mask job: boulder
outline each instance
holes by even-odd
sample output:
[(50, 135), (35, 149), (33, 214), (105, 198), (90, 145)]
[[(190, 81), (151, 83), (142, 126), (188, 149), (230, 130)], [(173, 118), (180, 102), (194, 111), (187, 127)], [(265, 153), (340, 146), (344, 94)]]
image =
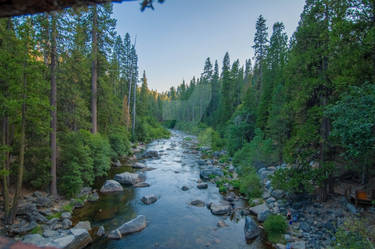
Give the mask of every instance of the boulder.
[(74, 227), (74, 229), (86, 229), (88, 231), (92, 230), (91, 229), (91, 223), (88, 221), (81, 221), (77, 223)]
[(115, 180), (120, 183), (126, 185), (133, 185), (140, 182), (144, 181), (144, 179), (143, 175), (135, 173), (123, 172), (125, 173), (117, 174), (115, 175), (114, 180)]
[(43, 247), (46, 246), (49, 241), (48, 239), (44, 238), (39, 234), (27, 234), (22, 238), (22, 242), (26, 244), (31, 244), (39, 247)]
[(257, 225), (255, 221), (254, 221), (252, 217), (248, 216), (246, 216), (244, 229), (245, 237), (246, 240), (253, 240), (259, 236), (260, 234), (260, 230)]
[(146, 217), (142, 215), (138, 215), (137, 217), (125, 223), (116, 229), (110, 232), (108, 236), (109, 239), (118, 239), (125, 235), (143, 230), (146, 226)]
[(29, 233), (32, 230), (38, 226), (38, 225), (35, 221), (31, 221), (30, 223), (23, 222), (16, 224), (11, 225), (9, 228), (8, 233), (12, 235), (21, 235)]
[(72, 216), (70, 212), (63, 212), (61, 215), (61, 219), (71, 219)]
[(67, 229), (71, 227), (72, 225), (72, 221), (69, 219), (63, 219), (62, 223), (60, 224), (62, 224), (62, 228), (65, 229)]
[(91, 195), (92, 189), (91, 187), (83, 187), (80, 191), (80, 192), (77, 197), (79, 198), (83, 197), (87, 197), (90, 193)]
[(197, 188), (200, 189), (207, 189), (208, 188), (208, 184), (204, 183), (201, 183), (197, 185)]
[(99, 196), (97, 192), (96, 191), (91, 194), (89, 196), (87, 200), (90, 202), (94, 202), (99, 200)]
[(264, 203), (263, 204), (252, 207), (249, 209), (251, 213), (255, 214), (253, 215), (258, 215), (258, 214), (267, 210), (269, 210), (268, 206)]
[(149, 205), (157, 201), (157, 197), (154, 195), (146, 195), (148, 196), (143, 196), (141, 199), (141, 200), (144, 204)]
[(257, 220), (260, 222), (264, 222), (267, 218), (270, 214), (271, 216), (271, 214), (270, 210), (265, 210), (260, 212), (259, 212), (257, 216)]
[(285, 193), (281, 190), (275, 189), (277, 190), (273, 190), (271, 194), (271, 196), (272, 196), (277, 199), (280, 199), (284, 197), (285, 195)]
[(213, 203), (209, 206), (209, 207), (212, 213), (212, 214), (217, 215), (225, 215), (230, 213), (231, 211), (231, 206), (229, 204)]
[(224, 221), (220, 221), (217, 223), (217, 227), (224, 227), (228, 226)]
[(203, 201), (199, 200), (192, 200), (190, 204), (194, 206), (203, 207), (205, 206), (205, 203)]
[(80, 249), (84, 248), (93, 241), (90, 235), (87, 230), (83, 229), (70, 229), (70, 234), (67, 235), (56, 239), (51, 242), (50, 245), (51, 246), (58, 248), (67, 249)]
[(114, 180), (106, 180), (105, 184), (101, 187), (100, 192), (105, 193), (112, 192), (116, 192), (123, 191), (123, 188), (120, 183)]
[(100, 226), (96, 234), (97, 236), (101, 237), (105, 235), (105, 230), (103, 226)]
[(140, 182), (133, 185), (133, 187), (137, 188), (141, 188), (148, 187), (151, 185), (145, 182)]
[(112, 165), (116, 167), (121, 167), (122, 165), (120, 161), (118, 160), (114, 161), (116, 162), (112, 162)]
[(205, 169), (202, 169), (200, 172), (200, 177), (204, 180), (208, 180), (213, 176), (220, 176), (220, 177), (224, 176), (224, 175), (221, 169), (214, 167), (209, 167)]
[(131, 166), (135, 169), (141, 169), (146, 168), (146, 165), (142, 163), (138, 162), (137, 162)]
[(49, 230), (44, 230), (43, 235), (42, 233), (43, 237), (47, 238), (56, 237), (57, 237), (59, 236), (59, 232), (53, 230), (47, 229)]
[(159, 157), (159, 153), (157, 151), (151, 150), (149, 151), (144, 152), (143, 156), (141, 157), (146, 158), (157, 158)]
[(190, 189), (186, 186), (182, 186), (181, 189), (182, 191), (186, 191)]

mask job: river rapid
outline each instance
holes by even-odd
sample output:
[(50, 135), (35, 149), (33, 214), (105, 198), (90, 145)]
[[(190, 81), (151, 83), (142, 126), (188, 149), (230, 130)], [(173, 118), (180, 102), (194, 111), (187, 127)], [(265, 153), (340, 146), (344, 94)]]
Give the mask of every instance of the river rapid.
[[(124, 192), (107, 194), (102, 194), (97, 202), (89, 203), (74, 212), (74, 220), (89, 220), (93, 227), (104, 226), (107, 233), (138, 215), (145, 215), (147, 220), (147, 227), (140, 232), (128, 235), (119, 240), (109, 240), (105, 238), (94, 237), (94, 242), (87, 248), (98, 249), (118, 249), (122, 248), (133, 249), (147, 249), (151, 248), (166, 249), (186, 249), (209, 248), (227, 249), (246, 248), (264, 248), (259, 240), (247, 245), (245, 240), (244, 229), (244, 217), (239, 214), (228, 216), (214, 216), (207, 207), (196, 207), (189, 203), (194, 200), (201, 200), (206, 203), (223, 201), (223, 197), (219, 192), (215, 184), (208, 182), (208, 188), (199, 190), (196, 185), (199, 180), (200, 169), (207, 166), (197, 164), (201, 155), (192, 149), (196, 138), (178, 131), (172, 131), (172, 136), (168, 139), (157, 140), (147, 145), (146, 150), (154, 150), (159, 152), (160, 158), (140, 160), (148, 167), (156, 168), (154, 170), (145, 172), (146, 180), (150, 187), (142, 188), (124, 187)], [(141, 202), (142, 196), (155, 194), (159, 199), (151, 205), (146, 205)], [(112, 177), (116, 173), (127, 171), (134, 171), (129, 165), (112, 169), (108, 177)], [(245, 201), (240, 200), (235, 202), (235, 207), (245, 206)], [(223, 221), (228, 225), (222, 228), (217, 225), (219, 221)], [(181, 186), (186, 186), (190, 189), (186, 191), (181, 190)]]

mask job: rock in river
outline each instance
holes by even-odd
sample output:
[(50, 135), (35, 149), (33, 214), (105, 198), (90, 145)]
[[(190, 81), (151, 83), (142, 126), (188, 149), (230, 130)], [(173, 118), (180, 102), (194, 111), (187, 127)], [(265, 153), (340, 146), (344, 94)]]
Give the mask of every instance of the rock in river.
[(209, 180), (211, 176), (212, 177), (219, 176), (224, 176), (224, 175), (221, 169), (214, 167), (209, 167), (205, 169), (202, 169), (200, 172), (200, 177), (204, 180)]
[(142, 215), (138, 215), (136, 218), (125, 223), (116, 229), (110, 232), (108, 236), (109, 239), (119, 239), (124, 235), (136, 232), (143, 230), (146, 226), (146, 217)]
[(212, 213), (212, 214), (217, 215), (224, 215), (229, 214), (231, 210), (231, 206), (229, 204), (213, 203), (209, 206), (209, 207)]
[(104, 184), (100, 190), (100, 192), (105, 193), (112, 192), (116, 192), (123, 191), (123, 188), (120, 183), (114, 180), (106, 180), (105, 184)]
[(135, 169), (141, 169), (146, 168), (146, 165), (142, 163), (138, 162), (137, 162), (131, 166)]
[(133, 185), (139, 182), (145, 181), (144, 180), (144, 176), (140, 174), (135, 173), (123, 172), (125, 173), (117, 174), (115, 175), (114, 180), (115, 180), (122, 184), (127, 185)]
[(253, 219), (252, 217), (247, 216), (245, 220), (244, 233), (245, 231), (245, 239), (248, 240), (252, 240), (258, 237), (260, 233), (260, 231), (257, 225)]
[(147, 151), (143, 154), (143, 158), (158, 158), (159, 156), (158, 152), (153, 150), (149, 150), (151, 151)]
[(148, 187), (151, 185), (145, 182), (140, 182), (133, 185), (133, 187), (137, 188), (141, 188)]
[(190, 204), (194, 206), (201, 207), (205, 206), (205, 203), (203, 201), (199, 200), (192, 200)]
[(182, 186), (181, 189), (182, 191), (186, 191), (190, 189), (186, 186)]
[(197, 185), (197, 188), (200, 189), (207, 189), (208, 187), (209, 186), (205, 183), (201, 183)]
[(147, 195), (149, 196), (145, 196), (141, 198), (142, 202), (147, 205), (149, 205), (157, 201), (157, 197), (154, 195)]

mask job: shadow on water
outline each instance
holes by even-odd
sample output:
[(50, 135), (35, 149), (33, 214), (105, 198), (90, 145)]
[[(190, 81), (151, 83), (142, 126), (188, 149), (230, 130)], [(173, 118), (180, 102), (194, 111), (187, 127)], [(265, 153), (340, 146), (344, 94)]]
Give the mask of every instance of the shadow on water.
[[(107, 232), (117, 227), (138, 215), (145, 215), (147, 220), (147, 227), (141, 232), (126, 236), (120, 240), (108, 240), (104, 238), (95, 238), (93, 243), (88, 248), (94, 249), (145, 248), (173, 249), (208, 248), (228, 249), (245, 248), (264, 248), (259, 240), (247, 245), (244, 236), (244, 217), (237, 215), (231, 217), (223, 216), (215, 216), (205, 207), (196, 207), (189, 204), (192, 200), (200, 199), (206, 203), (222, 201), (222, 197), (214, 184), (208, 183), (208, 189), (200, 190), (196, 188), (200, 168), (196, 162), (199, 158), (198, 154), (189, 153), (191, 149), (191, 142), (184, 141), (185, 134), (173, 131), (171, 139), (158, 140), (148, 145), (147, 149), (159, 151), (161, 155), (159, 159), (144, 160), (146, 166), (156, 168), (152, 171), (146, 172), (146, 180), (151, 186), (147, 188), (140, 188), (124, 187), (124, 192), (109, 194), (101, 194), (99, 201), (87, 204), (82, 208), (74, 211), (74, 220), (89, 220), (93, 227), (103, 226)], [(148, 194), (155, 194), (159, 199), (155, 204), (145, 205), (140, 201), (141, 197)], [(107, 179), (111, 179), (117, 173), (133, 170), (130, 166), (112, 169)], [(217, 224), (221, 219), (229, 226), (218, 228)], [(104, 178), (95, 183), (98, 190), (105, 179)], [(182, 191), (181, 186), (189, 186), (189, 191)], [(240, 207), (244, 203), (238, 203)]]

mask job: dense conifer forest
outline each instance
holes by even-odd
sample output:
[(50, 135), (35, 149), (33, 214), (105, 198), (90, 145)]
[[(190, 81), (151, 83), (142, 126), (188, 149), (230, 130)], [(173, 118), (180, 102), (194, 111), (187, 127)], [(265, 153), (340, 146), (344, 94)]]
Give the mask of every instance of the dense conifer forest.
[[(116, 21), (112, 16), (112, 4), (92, 5), (33, 15), (0, 19), (0, 117), (1, 127), (0, 166), (3, 224), (14, 224), (18, 208), (24, 190), (43, 190), (55, 197), (76, 197), (83, 187), (93, 186), (95, 179), (107, 176), (112, 164), (129, 157), (138, 145), (170, 136), (170, 128), (197, 135), (200, 147), (207, 157), (218, 157), (218, 162), (234, 166), (239, 178), (231, 183), (249, 202), (263, 195), (264, 182), (259, 176), (259, 168), (278, 167), (270, 181), (271, 187), (292, 194), (314, 195), (317, 201), (326, 202), (334, 195), (335, 188), (345, 179), (369, 189), (374, 188), (375, 142), (375, 2), (371, 0), (307, 0), (295, 32), (288, 38), (283, 22), (275, 22), (269, 30), (267, 20), (261, 15), (257, 18), (255, 34), (249, 34), (249, 49), (253, 49), (255, 57), (246, 59), (244, 64), (223, 51), (224, 59), (205, 59), (202, 74), (165, 92), (148, 89), (147, 71), (139, 72), (136, 37), (117, 35)], [(337, 240), (350, 246), (344, 248), (371, 248), (369, 236), (365, 231), (355, 240), (347, 234), (340, 234), (341, 229), (336, 235)], [(223, 194), (227, 192), (225, 183), (216, 183)], [(348, 245), (358, 239), (357, 247)]]

